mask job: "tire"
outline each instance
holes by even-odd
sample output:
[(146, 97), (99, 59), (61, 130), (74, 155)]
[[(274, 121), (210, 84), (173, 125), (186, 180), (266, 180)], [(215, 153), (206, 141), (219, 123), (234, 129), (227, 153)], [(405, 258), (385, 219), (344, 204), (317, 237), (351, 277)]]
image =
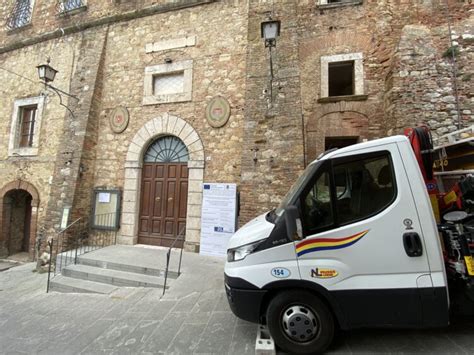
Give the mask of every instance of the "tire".
[(324, 352), (329, 346), (333, 340), (335, 328), (334, 319), (328, 307), (316, 296), (310, 292), (297, 290), (292, 290), (279, 293), (271, 300), (267, 309), (267, 326), (276, 344), (284, 350), (290, 353), (307, 354), (318, 354)]

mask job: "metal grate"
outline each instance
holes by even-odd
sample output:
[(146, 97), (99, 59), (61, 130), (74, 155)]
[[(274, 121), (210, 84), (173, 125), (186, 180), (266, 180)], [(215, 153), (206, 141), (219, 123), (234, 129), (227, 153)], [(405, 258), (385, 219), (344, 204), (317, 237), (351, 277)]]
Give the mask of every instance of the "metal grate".
[(7, 19), (6, 26), (9, 30), (20, 28), (30, 23), (31, 19), (32, 11), (32, 4), (30, 0), (17, 0), (14, 8), (10, 15)]
[(59, 13), (63, 13), (75, 10), (85, 6), (85, 0), (58, 0), (57, 5), (57, 9)]
[(162, 74), (154, 76), (154, 95), (162, 95), (169, 94), (184, 93), (184, 72), (177, 72), (179, 73), (166, 74)]
[(144, 157), (144, 161), (148, 163), (154, 162), (161, 163), (166, 163), (187, 162), (189, 158), (188, 150), (184, 143), (178, 138), (173, 136), (165, 136), (155, 141), (148, 149)]

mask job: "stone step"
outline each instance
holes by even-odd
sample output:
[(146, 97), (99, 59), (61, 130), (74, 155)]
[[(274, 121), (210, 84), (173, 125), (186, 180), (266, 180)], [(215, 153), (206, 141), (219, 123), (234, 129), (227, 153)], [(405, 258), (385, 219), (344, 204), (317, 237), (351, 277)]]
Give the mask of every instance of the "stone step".
[[(94, 259), (92, 255), (86, 254), (78, 257), (77, 262), (79, 264), (101, 268), (127, 272), (160, 277), (164, 278), (165, 270), (158, 268), (154, 268), (117, 262), (106, 261), (99, 259)], [(175, 279), (178, 277), (178, 273), (175, 271), (168, 271), (168, 279)]]
[(50, 291), (53, 291), (65, 293), (90, 293), (109, 294), (117, 289), (117, 286), (85, 280), (72, 278), (61, 275), (56, 275), (50, 282)]
[[(162, 288), (164, 284), (164, 277), (160, 277), (156, 276), (139, 274), (138, 273), (115, 270), (81, 264), (74, 264), (66, 266), (62, 271), (62, 275), (77, 279), (79, 279), (108, 284), (116, 286), (135, 287), (151, 287)], [(171, 281), (168, 277), (167, 284), (167, 289)]]

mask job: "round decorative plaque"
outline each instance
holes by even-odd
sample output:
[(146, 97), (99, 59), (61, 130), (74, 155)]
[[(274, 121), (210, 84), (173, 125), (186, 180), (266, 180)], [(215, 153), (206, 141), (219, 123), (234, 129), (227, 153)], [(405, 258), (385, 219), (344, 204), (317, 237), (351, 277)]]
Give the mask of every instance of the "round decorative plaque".
[(110, 126), (113, 132), (117, 133), (121, 133), (127, 128), (129, 121), (129, 114), (126, 108), (122, 107), (116, 107), (113, 111), (110, 117)]
[(208, 104), (206, 110), (206, 117), (209, 124), (213, 127), (218, 128), (224, 126), (227, 122), (230, 116), (230, 106), (228, 102), (225, 98), (220, 96), (215, 96)]

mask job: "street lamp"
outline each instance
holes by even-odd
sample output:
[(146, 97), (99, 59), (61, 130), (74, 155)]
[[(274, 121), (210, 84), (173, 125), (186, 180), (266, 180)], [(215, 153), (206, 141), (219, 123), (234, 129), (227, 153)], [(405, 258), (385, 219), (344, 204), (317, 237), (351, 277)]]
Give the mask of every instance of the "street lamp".
[(59, 89), (48, 83), (54, 81), (56, 74), (58, 71), (53, 68), (49, 65), (51, 59), (47, 58), (47, 64), (38, 65), (37, 67), (39, 79), (44, 83), (45, 88), (49, 88), (53, 90), (59, 97), (60, 105), (66, 108), (70, 113), (74, 120), (75, 117), (74, 114), (70, 108), (62, 102), (62, 98), (61, 93), (78, 101), (80, 100), (77, 97)]
[(261, 37), (265, 39), (265, 47), (275, 47), (276, 45), (276, 39), (280, 34), (280, 21), (276, 20), (268, 20), (270, 21), (265, 21), (261, 23)]
[(265, 43), (265, 47), (269, 49), (270, 73), (270, 105), (273, 100), (273, 66), (272, 51), (272, 47), (276, 47), (276, 39), (280, 34), (280, 20), (274, 20), (270, 19), (261, 23), (261, 37), (264, 38)]
[(56, 70), (49, 65), (50, 61), (49, 57), (46, 64), (39, 65), (37, 66), (39, 78), (46, 83), (54, 81), (55, 76), (57, 72), (57, 70)]

